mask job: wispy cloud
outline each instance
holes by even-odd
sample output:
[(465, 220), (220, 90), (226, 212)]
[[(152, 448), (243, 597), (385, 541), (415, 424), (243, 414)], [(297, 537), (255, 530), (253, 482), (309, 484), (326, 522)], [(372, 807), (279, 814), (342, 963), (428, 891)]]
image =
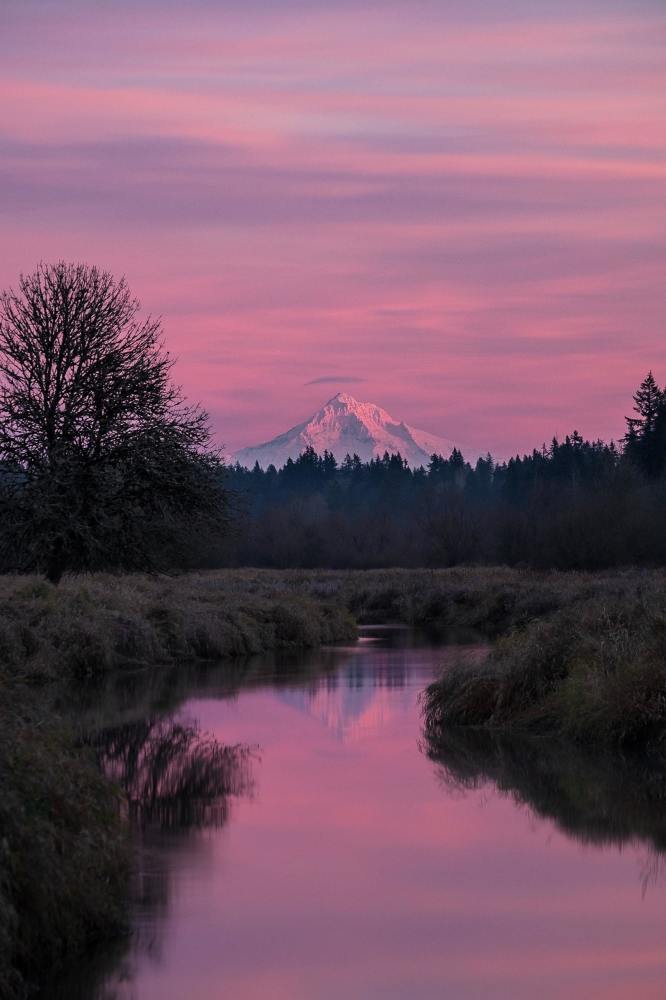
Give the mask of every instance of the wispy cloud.
[(619, 436), (631, 390), (651, 365), (666, 380), (663, 189), (666, 182), (666, 125), (664, 120), (666, 9), (662, 0), (419, 0), (419, 18), (404, 0), (219, 1), (191, 0), (186, 19), (176, 3), (153, 0), (102, 5), (27, 0), (3, 5), (3, 62), (0, 71), (0, 169), (4, 210), (0, 236), (0, 289), (43, 259), (84, 259), (125, 275), (146, 309), (163, 316), (165, 334), (186, 393), (206, 405), (231, 450), (248, 440), (265, 440), (308, 410), (299, 386), (352, 385), (366, 379), (338, 372), (369, 372), (375, 400), (419, 427), (499, 453), (521, 450), (574, 425), (588, 435)]
[(326, 375), (314, 379), (304, 383), (305, 386), (333, 383), (347, 384), (360, 383), (367, 381), (365, 378), (353, 376), (335, 375)]

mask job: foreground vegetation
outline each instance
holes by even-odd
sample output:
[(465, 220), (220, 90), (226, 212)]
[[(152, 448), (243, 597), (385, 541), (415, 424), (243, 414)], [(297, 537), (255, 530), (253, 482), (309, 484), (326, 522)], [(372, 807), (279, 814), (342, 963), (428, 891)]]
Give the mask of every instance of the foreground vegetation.
[(71, 728), (47, 710), (32, 692), (0, 671), (0, 914), (0, 996), (5, 1000), (27, 996), (35, 985), (63, 961), (102, 938), (121, 933), (124, 929), (129, 857), (129, 849), (115, 788), (100, 774), (93, 752), (77, 746)]
[(471, 667), (462, 663), (445, 673), (440, 680), (429, 687), (425, 701), (426, 729), (435, 743), (451, 727), (483, 727), (491, 730), (553, 734), (589, 744), (661, 746), (666, 732), (666, 593), (662, 574), (626, 574), (614, 581), (599, 582), (599, 588), (539, 620), (531, 621), (500, 639), (486, 660)]
[[(158, 697), (168, 703), (182, 676), (203, 661), (235, 658), (238, 667), (218, 668), (219, 683), (233, 686), (252, 654), (303, 649), (355, 636), (355, 622), (402, 623), (454, 635), (464, 629), (499, 639), (486, 661), (472, 660), (448, 673), (426, 693), (426, 733), (431, 755), (443, 755), (456, 732), (485, 733), (512, 730), (614, 744), (660, 744), (666, 713), (666, 576), (657, 570), (598, 574), (548, 573), (500, 568), (464, 568), (444, 570), (311, 571), (236, 570), (195, 573), (174, 577), (89, 575), (64, 579), (57, 587), (35, 577), (0, 577), (0, 782), (0, 996), (24, 996), (28, 971), (35, 977), (71, 953), (122, 929), (127, 892), (128, 842), (118, 803), (132, 801), (134, 786), (117, 779), (123, 791), (100, 776), (93, 749), (83, 747), (58, 716), (57, 678), (87, 678), (110, 685), (121, 668), (126, 676), (149, 677)], [(138, 688), (122, 709), (126, 724), (135, 726), (144, 715)], [(216, 777), (218, 756), (203, 744), (202, 765), (194, 777)], [(182, 809), (179, 789), (169, 788), (160, 816)], [(236, 788), (223, 774), (226, 791)]]
[[(312, 597), (231, 585), (219, 575), (196, 575), (180, 578), (90, 576), (66, 579), (58, 588), (36, 577), (4, 577), (0, 578), (0, 914), (0, 998), (22, 998), (53, 969), (100, 939), (119, 934), (125, 925), (130, 847), (123, 815), (137, 807), (137, 798), (119, 777), (112, 783), (100, 773), (99, 748), (85, 747), (57, 710), (57, 679), (111, 676), (117, 670), (158, 664), (171, 675), (186, 662), (238, 657), (274, 650), (288, 651), (351, 638), (357, 633), (348, 611)], [(187, 743), (188, 781), (196, 764), (196, 788), (201, 792), (203, 774), (216, 792), (231, 789), (228, 753), (199, 741), (193, 763), (191, 734), (181, 734), (179, 747)], [(182, 789), (168, 786), (164, 808), (181, 808)], [(174, 767), (161, 745), (152, 755)]]
[(65, 578), (58, 588), (37, 577), (0, 576), (0, 662), (15, 674), (35, 680), (50, 680), (65, 676), (83, 677), (152, 664), (245, 657), (278, 649), (307, 648), (352, 638), (357, 622), (396, 622), (446, 631), (473, 630), (492, 637), (593, 598), (621, 602), (642, 586), (659, 586), (660, 573), (637, 572), (594, 574), (532, 572), (498, 567), (439, 570), (314, 571), (233, 570), (192, 573), (177, 577), (97, 574)]

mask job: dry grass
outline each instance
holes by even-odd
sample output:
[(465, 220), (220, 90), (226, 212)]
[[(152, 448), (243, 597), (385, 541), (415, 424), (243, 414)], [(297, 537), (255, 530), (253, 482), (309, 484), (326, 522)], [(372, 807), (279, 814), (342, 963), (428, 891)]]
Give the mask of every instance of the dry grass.
[(92, 752), (77, 747), (71, 732), (57, 717), (42, 712), (35, 694), (0, 674), (0, 916), (0, 996), (5, 1000), (32, 995), (32, 987), (63, 961), (101, 938), (124, 930), (129, 858), (129, 847), (120, 816), (118, 793), (99, 772)]
[(299, 649), (353, 637), (355, 621), (398, 622), (447, 630), (472, 629), (493, 636), (508, 632), (485, 663), (462, 665), (429, 689), (426, 708), (428, 739), (435, 743), (454, 725), (547, 730), (582, 740), (622, 743), (660, 740), (666, 718), (666, 604), (663, 572), (543, 574), (499, 568), (429, 571), (223, 571), (164, 577), (95, 575), (64, 580), (58, 589), (33, 577), (0, 577), (0, 924), (0, 997), (22, 996), (27, 963), (53, 964), (66, 953), (121, 926), (126, 857), (114, 792), (52, 712), (24, 682), (110, 674), (119, 667), (243, 657), (277, 649)]
[(434, 740), (451, 726), (477, 726), (496, 730), (556, 733), (583, 742), (620, 745), (657, 745), (666, 736), (666, 593), (660, 576), (634, 577), (623, 576), (620, 590), (600, 586), (598, 594), (565, 606), (543, 620), (533, 621), (499, 640), (487, 659), (479, 666), (460, 665), (446, 673), (428, 689), (425, 705), (427, 728)]
[(647, 588), (666, 587), (666, 572), (646, 570), (611, 571), (600, 573), (562, 572), (541, 572), (503, 567), (464, 567), (438, 570), (393, 569), (348, 571), (310, 570), (260, 570), (250, 569), (219, 571), (182, 578), (199, 580), (198, 586), (218, 589), (233, 598), (250, 595), (263, 599), (307, 597), (344, 606), (359, 623), (399, 622), (416, 626), (432, 626), (442, 630), (471, 629), (493, 637), (569, 606), (574, 606), (595, 597), (623, 600), (628, 594)]
[(242, 657), (271, 650), (307, 648), (356, 636), (355, 625), (347, 610), (276, 586), (259, 591), (219, 574), (192, 574), (178, 578), (98, 575), (67, 579), (57, 588), (36, 577), (0, 577), (0, 903), (0, 998), (22, 998), (60, 963), (93, 943), (122, 930), (127, 896), (128, 843), (120, 817), (119, 791), (100, 773), (91, 750), (82, 748), (54, 709), (49, 693), (29, 682), (111, 675), (115, 669), (155, 664), (170, 664), (177, 671), (182, 662)]
[(664, 588), (666, 576), (659, 571), (632, 571), (597, 574), (532, 572), (499, 567), (434, 570), (311, 571), (232, 570), (191, 573), (176, 577), (94, 575), (68, 578), (57, 589), (36, 577), (0, 577), (0, 662), (18, 672), (47, 679), (64, 675), (89, 676), (128, 666), (246, 656), (277, 649), (314, 647), (320, 644), (349, 639), (355, 633), (352, 618), (360, 622), (398, 622), (435, 628), (443, 632), (469, 629), (494, 637), (566, 608), (579, 607), (593, 599), (622, 603), (639, 590)]
[(180, 577), (116, 576), (100, 574), (67, 579), (57, 588), (36, 577), (0, 577), (0, 664), (25, 677), (46, 680), (66, 676), (90, 676), (121, 668), (150, 664), (246, 656), (280, 648), (306, 648), (354, 637), (356, 628), (350, 615), (341, 607), (278, 586), (257, 589), (225, 574), (190, 574)]

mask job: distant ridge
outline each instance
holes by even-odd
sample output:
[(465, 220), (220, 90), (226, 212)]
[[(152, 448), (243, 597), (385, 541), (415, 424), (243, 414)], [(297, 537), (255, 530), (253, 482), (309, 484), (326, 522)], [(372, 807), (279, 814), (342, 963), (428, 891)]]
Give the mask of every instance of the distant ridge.
[[(250, 468), (257, 462), (264, 469), (272, 464), (279, 468), (290, 458), (295, 459), (309, 446), (321, 455), (327, 450), (332, 453), (339, 463), (348, 455), (357, 454), (362, 461), (366, 462), (387, 452), (393, 454), (400, 453), (412, 467), (427, 466), (432, 454), (436, 453), (448, 457), (455, 446), (453, 441), (421, 431), (393, 418), (388, 412), (373, 403), (359, 401), (347, 393), (339, 392), (307, 421), (297, 425), (268, 442), (239, 450), (233, 457), (240, 465)], [(464, 456), (474, 460), (478, 456)]]

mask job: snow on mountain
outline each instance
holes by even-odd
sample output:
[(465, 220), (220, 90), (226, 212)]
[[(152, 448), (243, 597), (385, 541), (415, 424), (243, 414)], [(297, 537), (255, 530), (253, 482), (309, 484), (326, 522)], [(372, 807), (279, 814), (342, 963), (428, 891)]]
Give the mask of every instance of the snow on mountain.
[(449, 457), (454, 445), (452, 441), (421, 431), (393, 418), (389, 413), (375, 404), (361, 402), (342, 391), (328, 401), (314, 416), (268, 442), (241, 450), (233, 456), (234, 460), (251, 469), (257, 461), (263, 469), (272, 464), (279, 468), (285, 464), (288, 458), (295, 459), (308, 447), (312, 447), (320, 456), (327, 450), (333, 454), (339, 463), (348, 455), (358, 455), (361, 460), (366, 462), (387, 452), (391, 454), (400, 453), (412, 467), (427, 466), (433, 452)]

